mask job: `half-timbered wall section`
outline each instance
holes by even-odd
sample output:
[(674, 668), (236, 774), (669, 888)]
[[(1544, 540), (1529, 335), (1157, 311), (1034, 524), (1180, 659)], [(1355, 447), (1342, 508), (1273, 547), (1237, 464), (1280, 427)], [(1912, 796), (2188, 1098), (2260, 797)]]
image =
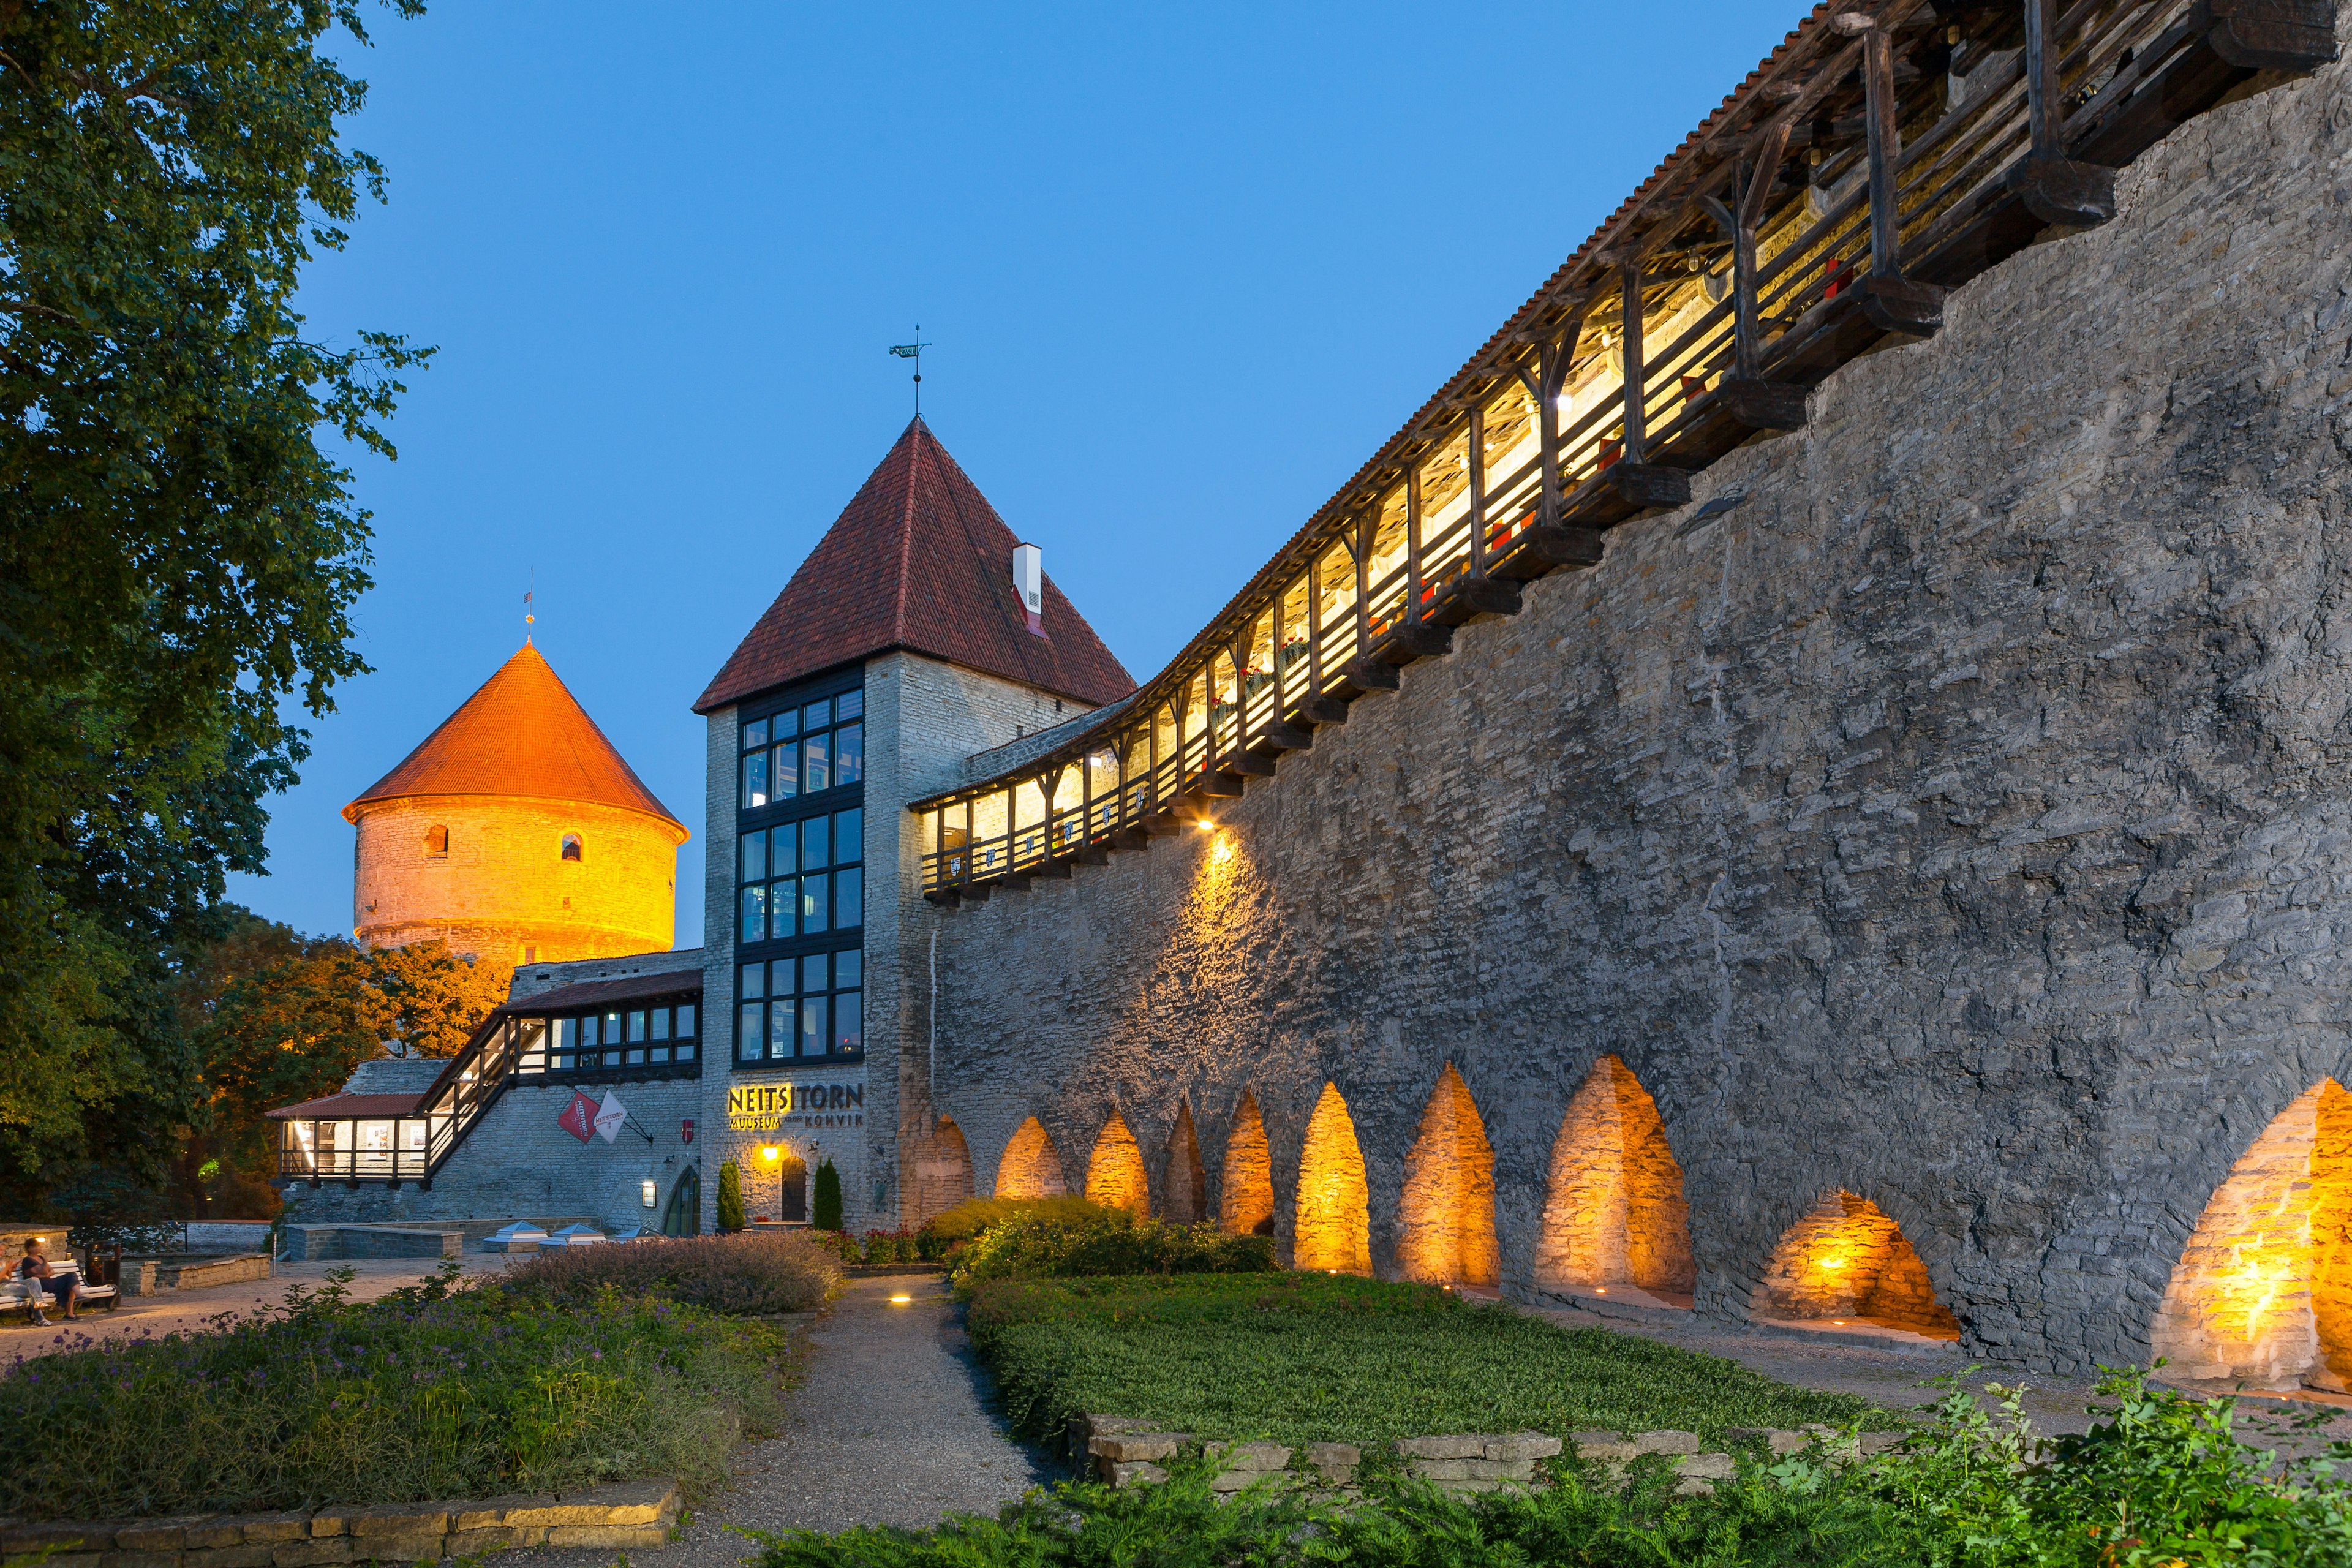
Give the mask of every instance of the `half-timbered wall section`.
[(1801, 427), (1810, 387), (1893, 334), (1912, 341), (1939, 329), (1944, 294), (2045, 234), (2095, 226), (2114, 216), (2114, 172), (2189, 118), (2276, 74), (2336, 58), (2333, 0), (1880, 0), (1819, 7), (1136, 699), (1090, 719), (1023, 764), (919, 803), (926, 896), (950, 901), (1170, 832), (1343, 718), (1353, 697), (1398, 685), (1397, 667), (1450, 651), (1453, 628), (1480, 613), (1516, 614), (1526, 579), (1597, 563), (1612, 524), (1690, 500), (1690, 475), (1759, 433)]

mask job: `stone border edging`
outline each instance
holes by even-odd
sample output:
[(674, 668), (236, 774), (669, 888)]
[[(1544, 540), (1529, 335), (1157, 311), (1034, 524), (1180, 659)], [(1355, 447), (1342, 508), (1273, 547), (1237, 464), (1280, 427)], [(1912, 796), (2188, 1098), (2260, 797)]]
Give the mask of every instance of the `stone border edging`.
[(182, 1516), (132, 1520), (0, 1524), (0, 1568), (27, 1568), (46, 1548), (43, 1568), (311, 1568), (315, 1565), (374, 1563), (404, 1564), (520, 1547), (646, 1548), (666, 1545), (683, 1504), (677, 1485), (665, 1479), (610, 1483), (575, 1492), (443, 1502), (340, 1506), (264, 1513)]
[[(1408, 1474), (1455, 1495), (1540, 1487), (1536, 1464), (1567, 1451), (1601, 1466), (1611, 1481), (1621, 1480), (1633, 1461), (1652, 1454), (1665, 1456), (1677, 1478), (1676, 1495), (1705, 1495), (1738, 1476), (1736, 1458), (1727, 1452), (1706, 1450), (1695, 1432), (1664, 1429), (1625, 1436), (1612, 1431), (1579, 1431), (1565, 1440), (1533, 1431), (1504, 1434), (1456, 1434), (1400, 1439), (1393, 1446)], [(1154, 1430), (1147, 1421), (1090, 1414), (1069, 1423), (1066, 1451), (1083, 1473), (1116, 1488), (1166, 1481), (1164, 1464), (1197, 1440), (1192, 1434)], [(1817, 1425), (1797, 1429), (1733, 1428), (1724, 1434), (1727, 1445), (1760, 1444), (1775, 1458), (1822, 1446), (1832, 1464), (1842, 1467), (1885, 1452), (1905, 1441), (1905, 1433), (1864, 1433), (1846, 1439), (1836, 1428)], [(1213, 1442), (1201, 1445), (1208, 1458), (1222, 1461), (1210, 1485), (1218, 1493), (1234, 1492), (1287, 1470), (1294, 1449), (1272, 1443), (1226, 1444)], [(1326, 1485), (1350, 1496), (1361, 1449), (1353, 1444), (1305, 1445), (1303, 1458)]]

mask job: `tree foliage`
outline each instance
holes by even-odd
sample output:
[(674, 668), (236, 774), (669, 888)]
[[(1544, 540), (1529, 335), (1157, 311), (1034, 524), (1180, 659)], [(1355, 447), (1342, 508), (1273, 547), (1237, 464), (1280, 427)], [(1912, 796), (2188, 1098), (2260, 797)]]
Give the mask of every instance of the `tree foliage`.
[(364, 331), (339, 347), (312, 339), (292, 304), (301, 268), (320, 248), (341, 248), (362, 192), (382, 196), (383, 169), (337, 135), (365, 93), (320, 47), (337, 26), (365, 42), (356, 0), (0, 0), (0, 1162), (20, 1173), (79, 1152), (156, 1163), (145, 1129), (197, 1097), (193, 1048), (172, 1017), (173, 954), (202, 938), (228, 872), (262, 870), (266, 795), (292, 783), (306, 745), (286, 708), (329, 712), (333, 686), (365, 668), (348, 646), (350, 606), (368, 584), (368, 520), (321, 436), (393, 456), (381, 429), (421, 352), (392, 335)]

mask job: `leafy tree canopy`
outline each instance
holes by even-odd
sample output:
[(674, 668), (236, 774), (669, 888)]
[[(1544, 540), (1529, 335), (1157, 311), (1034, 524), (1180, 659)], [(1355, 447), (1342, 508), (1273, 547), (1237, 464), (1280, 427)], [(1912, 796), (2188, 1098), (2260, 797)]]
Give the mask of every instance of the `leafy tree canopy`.
[(338, 136), (366, 90), (320, 49), (336, 26), (366, 42), (356, 0), (0, 0), (0, 1164), (20, 1173), (83, 1153), (152, 1163), (151, 1128), (184, 1118), (201, 1094), (193, 1046), (173, 1020), (172, 954), (203, 936), (230, 870), (262, 870), (266, 795), (292, 783), (306, 745), (286, 708), (330, 712), (333, 686), (365, 668), (348, 645), (350, 607), (368, 584), (368, 521), (321, 437), (394, 455), (382, 432), (408, 369), (427, 356), (394, 335), (362, 331), (338, 347), (308, 336), (292, 303), (302, 268), (320, 248), (341, 248), (362, 192), (382, 198), (383, 170)]

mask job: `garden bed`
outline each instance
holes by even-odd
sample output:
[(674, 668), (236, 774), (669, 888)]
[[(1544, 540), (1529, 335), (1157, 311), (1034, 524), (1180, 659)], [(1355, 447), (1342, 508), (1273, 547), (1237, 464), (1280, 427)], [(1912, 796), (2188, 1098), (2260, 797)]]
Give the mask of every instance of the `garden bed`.
[(1565, 1330), (1506, 1308), (1470, 1305), (1440, 1289), (1339, 1276), (1289, 1273), (982, 1281), (969, 1290), (968, 1323), (975, 1344), (994, 1371), (1007, 1414), (1026, 1436), (1054, 1442), (1075, 1417), (1105, 1411), (1216, 1440), (1381, 1445), (1430, 1433), (1681, 1429), (1715, 1440), (1732, 1428), (1792, 1428), (1820, 1423), (1895, 1428), (1900, 1418), (1858, 1398), (1781, 1385), (1727, 1361), (1601, 1330)]

